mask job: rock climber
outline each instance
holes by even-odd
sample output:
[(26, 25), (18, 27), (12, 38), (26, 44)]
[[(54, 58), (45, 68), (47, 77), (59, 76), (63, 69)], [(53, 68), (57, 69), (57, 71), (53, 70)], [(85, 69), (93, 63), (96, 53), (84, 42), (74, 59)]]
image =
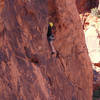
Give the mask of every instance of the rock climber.
[(52, 22), (50, 22), (48, 26), (47, 38), (51, 49), (51, 54), (56, 54), (56, 51), (54, 47), (53, 42), (55, 39), (53, 30), (54, 26)]

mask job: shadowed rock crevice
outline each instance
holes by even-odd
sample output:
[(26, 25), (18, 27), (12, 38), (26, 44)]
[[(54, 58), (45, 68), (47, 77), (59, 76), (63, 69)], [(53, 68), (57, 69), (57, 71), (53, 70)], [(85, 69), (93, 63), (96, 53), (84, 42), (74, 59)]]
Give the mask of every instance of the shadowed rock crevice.
[(76, 0), (76, 3), (77, 9), (79, 12), (80, 13), (85, 13), (87, 11), (91, 11), (89, 10), (95, 7), (98, 7), (99, 1), (100, 0)]

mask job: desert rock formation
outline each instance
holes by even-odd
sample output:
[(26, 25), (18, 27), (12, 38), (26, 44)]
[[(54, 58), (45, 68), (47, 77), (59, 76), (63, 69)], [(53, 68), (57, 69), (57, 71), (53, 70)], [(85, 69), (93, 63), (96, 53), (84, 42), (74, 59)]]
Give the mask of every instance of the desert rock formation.
[[(48, 2), (48, 0), (0, 0), (0, 100), (92, 100), (92, 69), (90, 59), (88, 55), (87, 48), (85, 42), (85, 38), (78, 12), (74, 0), (59, 0)], [(58, 53), (57, 57), (51, 57), (50, 49), (47, 41), (47, 37), (48, 20), (51, 20), (55, 22), (56, 32), (55, 30), (56, 39), (54, 44), (56, 49)], [(54, 5), (52, 8), (52, 2)]]
[(99, 0), (76, 0), (76, 3), (79, 13), (82, 13), (98, 5)]

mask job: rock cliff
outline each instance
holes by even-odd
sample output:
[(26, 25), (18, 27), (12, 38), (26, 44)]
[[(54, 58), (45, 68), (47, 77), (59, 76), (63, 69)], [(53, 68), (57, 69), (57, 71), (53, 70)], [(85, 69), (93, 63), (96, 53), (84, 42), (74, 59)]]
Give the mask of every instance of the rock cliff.
[[(53, 1), (43, 0), (0, 0), (0, 100), (92, 100), (92, 69), (90, 60), (88, 54), (83, 31), (81, 23), (74, 0), (57, 0)], [(49, 46), (47, 40), (47, 34), (48, 22), (49, 20), (54, 22), (56, 28), (55, 33), (56, 39), (54, 45), (58, 53), (56, 57), (52, 57)]]
[(76, 3), (79, 13), (83, 13), (83, 12), (87, 11), (96, 6), (98, 6), (98, 4), (99, 0), (76, 0)]

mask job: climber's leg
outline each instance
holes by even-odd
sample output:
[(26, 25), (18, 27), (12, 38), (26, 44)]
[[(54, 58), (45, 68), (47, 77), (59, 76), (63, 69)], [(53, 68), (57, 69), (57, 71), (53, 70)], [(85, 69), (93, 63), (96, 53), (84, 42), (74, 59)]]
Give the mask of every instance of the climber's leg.
[(56, 51), (53, 44), (53, 41), (48, 42), (50, 43), (50, 47), (51, 47), (52, 54), (56, 54)]

